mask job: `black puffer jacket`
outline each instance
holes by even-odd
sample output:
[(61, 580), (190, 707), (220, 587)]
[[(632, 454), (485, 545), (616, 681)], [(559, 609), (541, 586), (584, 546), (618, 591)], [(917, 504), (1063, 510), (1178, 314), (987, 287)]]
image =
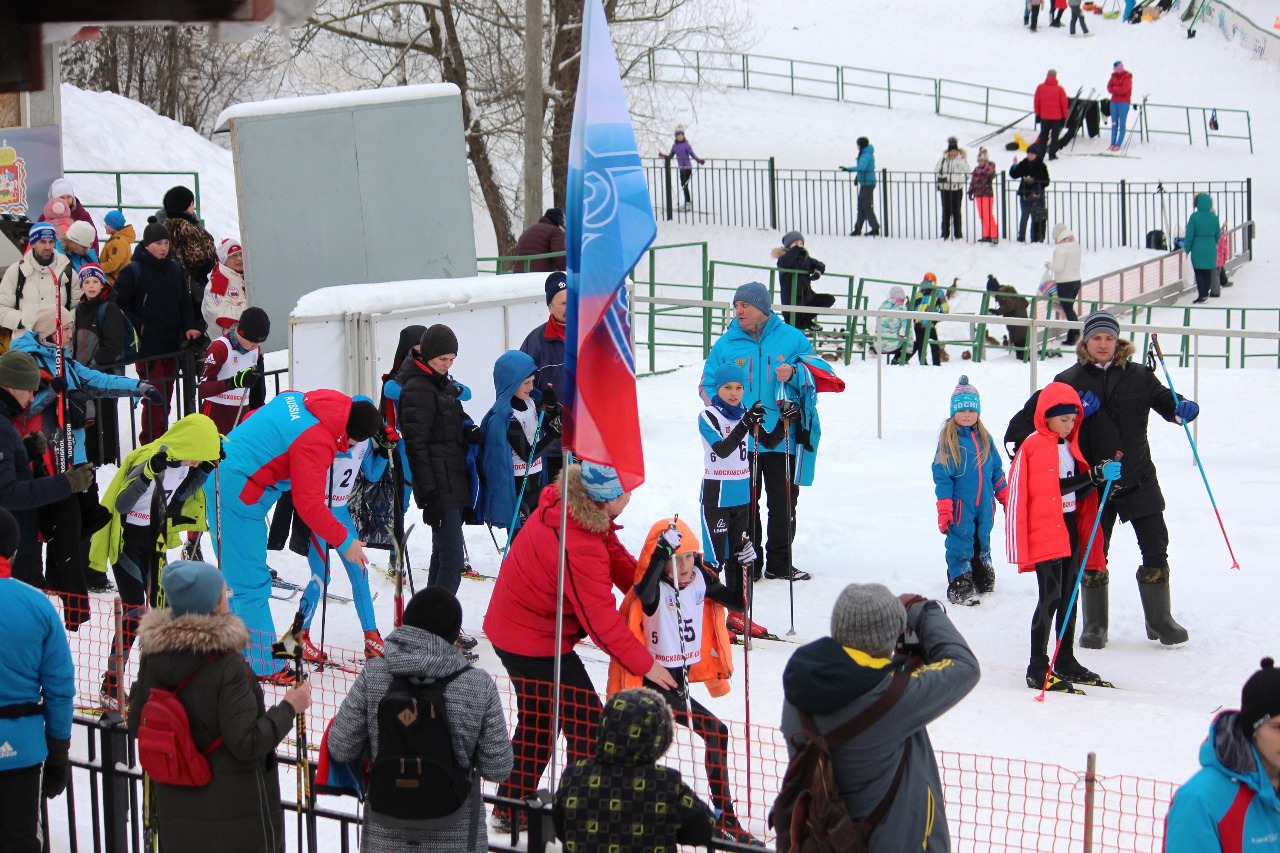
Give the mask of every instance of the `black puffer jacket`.
[(64, 500), (72, 494), (66, 476), (34, 477), (28, 455), (13, 421), (23, 410), (6, 390), (0, 389), (0, 506), (12, 512), (19, 523), (20, 535), (19, 552), (29, 553), (38, 549), (37, 535), (38, 531), (37, 508)]
[(825, 263), (813, 258), (803, 246), (794, 245), (788, 249), (774, 252), (780, 272), (781, 301), (787, 305), (808, 305), (815, 294), (810, 282), (817, 280), (826, 270)]
[(405, 444), (412, 480), (415, 502), (419, 508), (425, 507), (431, 494), (441, 508), (464, 508), (470, 505), (470, 484), (466, 467), (467, 443), (463, 423), (468, 417), (458, 397), (459, 386), (447, 377), (436, 374), (414, 357), (406, 360), (397, 378), (401, 387), (398, 426)]
[[(1176, 406), (1180, 399), (1164, 386), (1145, 363), (1131, 361), (1136, 349), (1131, 341), (1120, 339), (1113, 363), (1106, 369), (1092, 362), (1083, 340), (1076, 346), (1079, 363), (1057, 375), (1055, 381), (1069, 384), (1081, 394), (1090, 390), (1101, 402), (1100, 410), (1084, 420), (1079, 432), (1080, 449), (1089, 465), (1114, 458), (1116, 451), (1122, 451), (1122, 476), (1113, 489), (1111, 496), (1123, 521), (1162, 512), (1165, 507), (1147, 437), (1149, 413), (1153, 411), (1169, 422), (1175, 422)], [(1004, 440), (1018, 444), (1034, 430), (1033, 418), (1038, 397), (1038, 391), (1011, 421)]]
[(249, 642), (249, 632), (239, 617), (229, 614), (187, 615), (176, 617), (169, 608), (150, 611), (141, 621), (138, 632), (142, 651), (138, 676), (129, 698), (129, 731), (136, 736), (144, 706), (154, 685), (174, 687), (216, 652), (227, 652), (207, 663), (178, 696), (187, 712), (195, 745), (204, 750), (220, 735), (225, 742), (208, 756), (213, 780), (205, 787), (155, 786), (161, 847), (168, 853), (277, 853), (284, 850), (284, 832), (276, 754), (277, 746), (294, 726), (295, 715), (291, 706), (283, 701), (266, 710), (263, 692), (242, 654)]
[(182, 266), (173, 258), (157, 259), (139, 243), (132, 260), (119, 274), (111, 297), (128, 315), (139, 336), (139, 354), (144, 357), (176, 352), (184, 344), (186, 331), (201, 328), (187, 290), (186, 278)]

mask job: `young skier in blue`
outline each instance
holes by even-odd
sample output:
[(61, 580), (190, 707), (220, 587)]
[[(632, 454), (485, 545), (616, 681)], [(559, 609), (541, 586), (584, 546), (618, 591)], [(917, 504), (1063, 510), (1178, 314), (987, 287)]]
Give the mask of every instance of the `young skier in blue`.
[(977, 389), (970, 385), (967, 376), (962, 375), (951, 397), (951, 415), (942, 428), (932, 467), (940, 532), (946, 535), (946, 555), (948, 579), (948, 599), (955, 604), (979, 604), (975, 596), (992, 592), (996, 583), (990, 552), (990, 535), (994, 520), (994, 502), (1006, 503), (1008, 488), (1001, 461), (994, 442), (980, 419), (980, 399)]

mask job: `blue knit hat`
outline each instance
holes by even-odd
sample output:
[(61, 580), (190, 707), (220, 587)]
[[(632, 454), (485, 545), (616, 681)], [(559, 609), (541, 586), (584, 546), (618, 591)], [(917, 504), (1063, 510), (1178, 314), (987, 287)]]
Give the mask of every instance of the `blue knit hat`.
[(565, 273), (561, 271), (554, 271), (545, 279), (544, 288), (546, 299), (546, 304), (549, 306), (557, 294), (567, 288), (567, 278)]
[(739, 286), (736, 290), (732, 301), (735, 305), (740, 302), (745, 302), (755, 307), (767, 316), (772, 314), (771, 302), (768, 290), (762, 283), (753, 281)]
[(612, 467), (584, 460), (581, 464), (581, 479), (587, 496), (596, 502), (605, 503), (621, 496), (624, 492), (616, 471)]
[(220, 600), (224, 586), (222, 575), (215, 566), (205, 562), (180, 560), (168, 564), (163, 570), (161, 583), (164, 593), (166, 606), (173, 611), (175, 616), (212, 613)]
[(106, 214), (103, 221), (106, 226), (118, 231), (126, 227), (126, 220), (122, 212), (118, 210), (112, 210)]
[(730, 361), (723, 364), (717, 369), (714, 375), (714, 386), (717, 391), (727, 383), (734, 382), (741, 384), (745, 387), (747, 383), (746, 371), (734, 362)]
[(950, 408), (952, 416), (961, 411), (972, 411), (980, 414), (980, 401), (979, 394), (976, 388), (969, 384), (969, 379), (966, 375), (962, 375), (952, 395)]
[(40, 240), (48, 239), (57, 240), (58, 238), (57, 232), (53, 225), (47, 222), (42, 221), (38, 221), (31, 226), (28, 237), (30, 243), (34, 243)]

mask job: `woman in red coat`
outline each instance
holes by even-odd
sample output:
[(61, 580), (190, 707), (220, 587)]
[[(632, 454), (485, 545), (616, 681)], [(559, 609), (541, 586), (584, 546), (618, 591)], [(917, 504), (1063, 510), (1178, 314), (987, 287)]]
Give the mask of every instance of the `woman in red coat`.
[(1122, 61), (1116, 61), (1113, 65), (1113, 71), (1107, 85), (1107, 89), (1110, 96), (1111, 141), (1109, 151), (1119, 151), (1123, 147), (1127, 120), (1132, 94), (1132, 74), (1125, 69)]

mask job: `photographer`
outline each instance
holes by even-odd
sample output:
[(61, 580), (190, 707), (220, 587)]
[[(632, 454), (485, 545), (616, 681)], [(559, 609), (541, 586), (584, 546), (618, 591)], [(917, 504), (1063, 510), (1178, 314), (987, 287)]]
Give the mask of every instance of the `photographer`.
[[(801, 647), (787, 664), (783, 678), (785, 700), (781, 728), (793, 756), (797, 750), (792, 736), (812, 725), (825, 735), (883, 700), (889, 706), (870, 732), (833, 746), (835, 779), (851, 818), (864, 821), (884, 801), (888, 808), (869, 836), (869, 853), (895, 853), (906, 849), (948, 850), (949, 833), (942, 805), (942, 788), (926, 725), (958, 703), (976, 685), (980, 674), (976, 658), (938, 603), (914, 594), (895, 596), (882, 584), (849, 584), (840, 595), (832, 612), (831, 635)], [(893, 675), (911, 666), (907, 658), (892, 659), (898, 645), (925, 664), (908, 678), (895, 680)], [(895, 700), (890, 692), (906, 683)]]

